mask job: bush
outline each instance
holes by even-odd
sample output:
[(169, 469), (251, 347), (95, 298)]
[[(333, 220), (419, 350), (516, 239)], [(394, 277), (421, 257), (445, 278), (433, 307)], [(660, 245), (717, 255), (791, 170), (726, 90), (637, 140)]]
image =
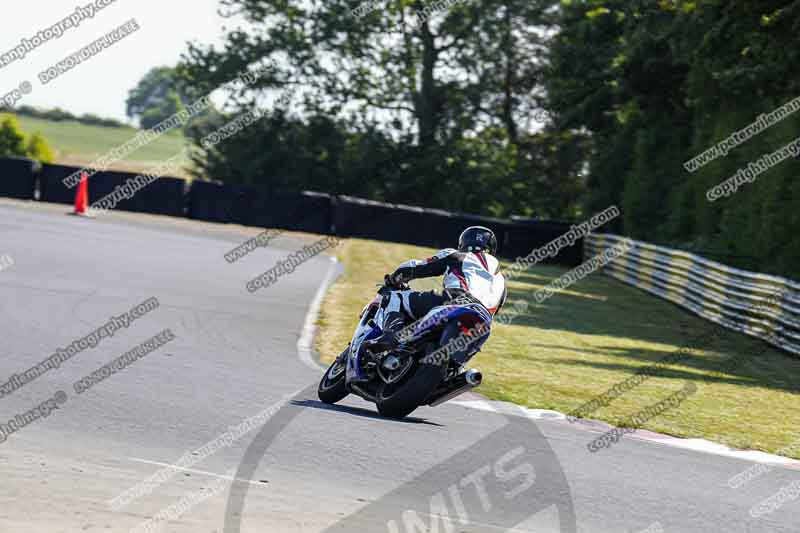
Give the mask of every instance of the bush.
[(54, 155), (52, 149), (46, 139), (40, 133), (35, 133), (29, 137), (22, 131), (16, 118), (11, 115), (0, 115), (0, 157), (26, 157), (49, 163), (54, 161)]
[(106, 127), (128, 127), (125, 123), (111, 118), (103, 118), (93, 114), (89, 113), (77, 116), (67, 111), (57, 108), (48, 110), (38, 109), (34, 107), (25, 105), (14, 108), (0, 108), (0, 111), (11, 113), (22, 116), (54, 121), (58, 122), (63, 121), (75, 121), (82, 124)]
[(0, 157), (7, 156), (17, 156), (21, 157), (26, 155), (26, 140), (24, 132), (22, 131), (16, 118), (10, 115), (0, 115)]
[(32, 158), (44, 163), (52, 163), (55, 158), (52, 150), (48, 142), (41, 134), (37, 132), (30, 136), (27, 142), (26, 149), (28, 157)]
[(104, 118), (98, 116), (93, 114), (85, 114), (75, 119), (80, 123), (88, 125), (93, 125), (105, 127), (118, 127), (122, 128), (128, 126), (122, 122), (114, 119)]
[(64, 121), (77, 120), (77, 117), (69, 112), (58, 108), (53, 109), (44, 111), (40, 113), (40, 118), (55, 121)]

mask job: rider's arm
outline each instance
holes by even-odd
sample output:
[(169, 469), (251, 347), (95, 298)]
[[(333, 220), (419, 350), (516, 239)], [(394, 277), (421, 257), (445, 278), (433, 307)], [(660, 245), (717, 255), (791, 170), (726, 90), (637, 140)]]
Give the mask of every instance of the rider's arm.
[(499, 313), (501, 309), (506, 302), (507, 296), (507, 290), (505, 286), (504, 286), (502, 295), (499, 303), (495, 309), (493, 314), (495, 314)]
[(404, 263), (399, 266), (392, 275), (394, 279), (405, 282), (410, 280), (415, 279), (439, 276), (444, 274), (448, 266), (458, 259), (459, 252), (454, 249), (445, 249), (440, 251), (436, 255), (424, 260), (411, 260)]

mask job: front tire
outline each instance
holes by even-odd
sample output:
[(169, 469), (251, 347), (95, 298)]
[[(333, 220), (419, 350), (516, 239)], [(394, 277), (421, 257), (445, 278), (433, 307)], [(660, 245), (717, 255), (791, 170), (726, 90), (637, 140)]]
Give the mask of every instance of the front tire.
[(346, 353), (344, 353), (344, 357), (340, 355), (329, 367), (326, 371), (321, 380), (318, 389), (318, 397), (323, 403), (330, 404), (334, 404), (346, 397), (349, 393), (346, 387), (346, 381), (345, 362)]
[(406, 377), (397, 383), (388, 384), (383, 382), (377, 393), (376, 398), (377, 408), (381, 415), (391, 418), (403, 418), (412, 412), (424, 402), (441, 382), (444, 376), (443, 367), (427, 364), (418, 364), (411, 369)]

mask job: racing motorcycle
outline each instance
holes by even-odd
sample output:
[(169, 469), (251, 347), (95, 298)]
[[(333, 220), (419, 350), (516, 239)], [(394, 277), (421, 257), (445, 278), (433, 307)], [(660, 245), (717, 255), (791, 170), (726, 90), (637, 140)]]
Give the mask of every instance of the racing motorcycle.
[(328, 404), (334, 404), (352, 393), (376, 404), (379, 412), (386, 417), (403, 418), (420, 406), (437, 406), (480, 385), (482, 380), (482, 373), (476, 369), (466, 370), (464, 365), (478, 352), (489, 336), (492, 316), (484, 306), (469, 298), (461, 297), (434, 308), (424, 317), (414, 322), (406, 315), (406, 324), (398, 334), (400, 344), (391, 350), (375, 354), (366, 349), (365, 342), (382, 335), (385, 315), (385, 304), (393, 291), (411, 289), (406, 283), (393, 285), (387, 276), (374, 299), (361, 310), (359, 322), (349, 345), (333, 362), (322, 377), (318, 389), (319, 400)]

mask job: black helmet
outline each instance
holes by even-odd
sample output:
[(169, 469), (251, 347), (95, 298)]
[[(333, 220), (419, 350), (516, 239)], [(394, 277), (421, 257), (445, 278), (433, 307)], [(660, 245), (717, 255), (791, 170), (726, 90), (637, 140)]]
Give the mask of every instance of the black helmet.
[(472, 226), (464, 230), (459, 237), (458, 250), (464, 252), (474, 252), (485, 251), (494, 256), (497, 249), (497, 240), (493, 231), (488, 228), (480, 226)]

